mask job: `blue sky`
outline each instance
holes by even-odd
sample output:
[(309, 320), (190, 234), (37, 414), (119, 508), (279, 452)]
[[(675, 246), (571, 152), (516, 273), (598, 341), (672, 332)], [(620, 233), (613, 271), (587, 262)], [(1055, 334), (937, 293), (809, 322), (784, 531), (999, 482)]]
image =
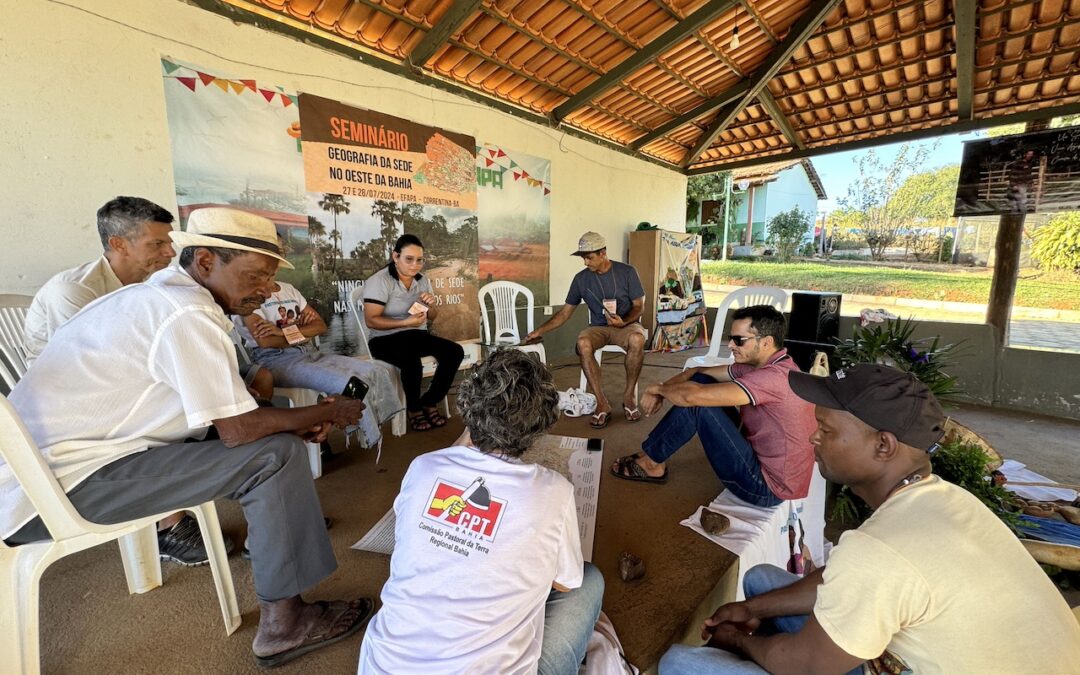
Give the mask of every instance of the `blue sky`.
[[(819, 213), (831, 211), (839, 207), (838, 200), (847, 194), (849, 184), (858, 178), (856, 159), (868, 151), (864, 150), (838, 152), (810, 158), (821, 179), (829, 199), (817, 202)], [(930, 151), (924, 169), (931, 170), (949, 164), (959, 164), (962, 156), (963, 142), (986, 137), (985, 131), (949, 135), (912, 143), (912, 148), (937, 146)], [(875, 151), (887, 166), (893, 161), (902, 143), (878, 146)]]

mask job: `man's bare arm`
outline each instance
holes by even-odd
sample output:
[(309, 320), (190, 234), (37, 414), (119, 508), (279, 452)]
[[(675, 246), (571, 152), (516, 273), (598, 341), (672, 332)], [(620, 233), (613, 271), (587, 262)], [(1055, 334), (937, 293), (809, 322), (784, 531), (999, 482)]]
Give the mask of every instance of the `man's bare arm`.
[(223, 443), (229, 448), (260, 439), (273, 434), (287, 432), (302, 434), (313, 432), (322, 425), (345, 427), (355, 424), (361, 416), (364, 406), (362, 402), (352, 399), (340, 397), (328, 397), (317, 405), (294, 408), (281, 408), (263, 407), (232, 417), (212, 420)]
[(534, 339), (561, 326), (569, 320), (573, 314), (576, 307), (575, 305), (564, 304), (564, 306), (550, 319), (526, 336), (526, 340)]
[[(244, 317), (244, 323), (259, 347), (283, 349), (287, 348), (291, 345), (285, 337), (281, 328), (255, 314)], [(313, 317), (310, 317), (304, 325), (296, 324), (301, 333), (308, 339), (321, 335), (326, 332), (327, 326), (320, 316), (312, 310)]]
[(749, 397), (741, 387), (732, 383), (703, 384), (689, 381), (684, 381), (672, 384), (663, 384), (658, 386), (655, 393), (677, 406), (683, 407), (698, 406), (706, 407), (739, 406), (751, 403)]
[(752, 660), (768, 672), (777, 675), (835, 675), (850, 671), (864, 662), (862, 658), (849, 654), (835, 644), (812, 614), (805, 626), (797, 633), (785, 633), (764, 637), (745, 634), (728, 624), (718, 628), (709, 645), (736, 652)]

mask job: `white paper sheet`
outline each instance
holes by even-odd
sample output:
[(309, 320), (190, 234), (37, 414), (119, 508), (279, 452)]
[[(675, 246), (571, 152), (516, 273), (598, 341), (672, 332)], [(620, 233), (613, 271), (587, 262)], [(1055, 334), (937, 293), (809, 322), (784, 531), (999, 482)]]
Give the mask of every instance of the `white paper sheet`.
[[(528, 456), (534, 461), (567, 477), (574, 487), (575, 506), (577, 510), (581, 548), (584, 559), (591, 562), (597, 510), (602, 452), (588, 452), (586, 438), (545, 435), (530, 450)], [(359, 541), (352, 545), (352, 549), (388, 554), (392, 554), (394, 543), (395, 516), (392, 507)]]

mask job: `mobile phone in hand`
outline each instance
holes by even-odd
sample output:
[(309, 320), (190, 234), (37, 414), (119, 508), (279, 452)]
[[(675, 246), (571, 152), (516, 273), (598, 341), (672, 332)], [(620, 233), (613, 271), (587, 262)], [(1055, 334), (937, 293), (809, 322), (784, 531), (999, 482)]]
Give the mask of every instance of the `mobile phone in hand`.
[(599, 438), (588, 438), (586, 447), (587, 451), (594, 452), (603, 451), (603, 440)]
[(352, 376), (340, 395), (362, 401), (365, 397), (369, 388), (367, 384), (356, 376)]

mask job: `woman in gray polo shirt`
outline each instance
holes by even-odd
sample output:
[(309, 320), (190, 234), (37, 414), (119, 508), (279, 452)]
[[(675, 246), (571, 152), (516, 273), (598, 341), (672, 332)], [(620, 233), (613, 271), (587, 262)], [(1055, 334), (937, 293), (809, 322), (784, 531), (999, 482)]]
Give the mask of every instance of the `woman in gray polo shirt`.
[[(404, 234), (397, 240), (389, 263), (364, 282), (364, 318), (370, 334), (369, 345), (372, 357), (399, 367), (411, 426), (417, 432), (443, 426), (447, 421), (435, 407), (446, 397), (464, 355), (462, 347), (454, 342), (431, 335), (428, 331), (428, 320), (433, 319), (437, 311), (435, 298), (429, 280), (422, 275), (424, 246), (416, 235)], [(422, 356), (432, 356), (439, 363), (428, 391), (421, 396)]]

